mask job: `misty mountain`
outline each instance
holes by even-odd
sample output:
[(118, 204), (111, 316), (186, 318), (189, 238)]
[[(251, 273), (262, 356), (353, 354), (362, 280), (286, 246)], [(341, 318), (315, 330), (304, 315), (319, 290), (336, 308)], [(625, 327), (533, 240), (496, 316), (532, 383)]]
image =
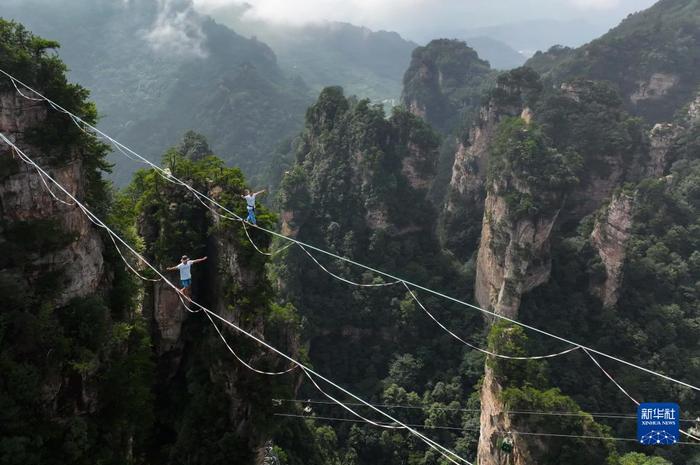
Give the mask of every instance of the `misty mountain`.
[[(404, 38), (396, 32), (386, 31), (377, 31), (347, 23), (329, 21), (298, 26), (268, 23), (243, 17), (248, 7), (244, 5), (230, 4), (210, 9), (209, 13), (216, 19), (228, 25), (241, 34), (261, 39), (274, 50), (282, 67), (290, 74), (300, 76), (315, 92), (330, 85), (341, 85), (348, 94), (369, 98), (376, 102), (395, 103), (401, 94), (401, 80), (411, 60), (411, 52), (420, 45)], [(483, 58), (489, 61), (495, 69), (508, 69), (522, 65), (526, 58), (503, 42), (489, 37), (469, 37), (467, 42)]]
[(486, 36), (479, 36), (466, 39), (467, 44), (472, 48), (477, 51), (480, 57), (488, 61), (492, 68), (505, 70), (518, 67), (525, 63), (527, 57), (503, 42)]
[(335, 22), (301, 27), (257, 28), (257, 36), (269, 44), (279, 57), (280, 65), (290, 73), (301, 76), (306, 83), (316, 91), (330, 85), (340, 85), (350, 94), (369, 98), (375, 101), (390, 101), (394, 103), (401, 93), (401, 78), (409, 64), (411, 53), (418, 45), (401, 37), (398, 33), (385, 31), (375, 31), (345, 23)]
[[(195, 11), (188, 2), (157, 2), (138, 0), (127, 3), (105, 0), (91, 2), (75, 0), (58, 5), (40, 0), (11, 3), (2, 10), (3, 17), (21, 21), (38, 34), (58, 40), (61, 44), (60, 54), (71, 70), (71, 78), (91, 89), (92, 96), (104, 115), (101, 128), (146, 156), (153, 157), (161, 153), (189, 129), (194, 129), (208, 137), (214, 150), (228, 162), (237, 165), (253, 177), (260, 176), (269, 166), (270, 155), (279, 140), (300, 130), (304, 109), (310, 100), (309, 89), (301, 81), (291, 79), (282, 72), (271, 49), (262, 42), (240, 36), (230, 29)], [(120, 157), (114, 171), (114, 178), (121, 185), (139, 164), (126, 162)]]

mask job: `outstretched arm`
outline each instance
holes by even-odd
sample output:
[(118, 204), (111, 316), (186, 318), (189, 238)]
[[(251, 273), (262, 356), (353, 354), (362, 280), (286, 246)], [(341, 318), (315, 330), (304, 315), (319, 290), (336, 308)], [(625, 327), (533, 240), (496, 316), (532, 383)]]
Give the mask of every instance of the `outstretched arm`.
[(193, 260), (192, 261), (193, 265), (195, 263), (199, 263), (204, 261), (208, 259), (207, 258), (206, 256), (201, 258)]
[(263, 189), (259, 191), (254, 194), (255, 196), (260, 195), (266, 192), (266, 189)]
[(173, 271), (177, 270), (177, 265), (175, 266), (166, 268), (168, 272), (169, 271)]

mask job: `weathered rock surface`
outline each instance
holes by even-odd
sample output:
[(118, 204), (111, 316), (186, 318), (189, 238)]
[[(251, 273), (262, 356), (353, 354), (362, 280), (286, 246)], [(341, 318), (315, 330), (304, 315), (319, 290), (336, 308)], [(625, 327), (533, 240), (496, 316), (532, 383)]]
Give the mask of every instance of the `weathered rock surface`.
[(603, 302), (604, 306), (609, 307), (616, 305), (623, 276), (622, 270), (625, 258), (625, 249), (631, 233), (632, 219), (632, 213), (634, 201), (633, 197), (624, 193), (619, 193), (614, 196), (605, 214), (596, 223), (591, 236), (591, 241), (602, 261), (606, 271), (606, 279), (602, 284), (594, 286), (592, 290)]
[(660, 99), (679, 83), (680, 78), (676, 75), (667, 73), (653, 73), (647, 82), (638, 82), (639, 87), (637, 91), (630, 95), (630, 101), (635, 104), (644, 100), (653, 100)]
[(679, 128), (672, 124), (659, 123), (654, 126), (650, 132), (649, 138), (650, 142), (650, 157), (646, 172), (649, 176), (658, 177), (663, 176), (669, 164), (668, 155), (672, 148), (674, 140), (677, 137)]
[(486, 207), (482, 230), (481, 245), (478, 251), (475, 296), (480, 305), (510, 318), (516, 318), (521, 296), (548, 280), (551, 269), (549, 257), (549, 241), (552, 229), (558, 217), (558, 210), (547, 216), (522, 219), (512, 223), (508, 218), (508, 209), (503, 198), (493, 193), (489, 193), (485, 202)]
[(155, 323), (156, 331), (158, 337), (154, 338), (156, 343), (156, 353), (160, 355), (178, 348), (182, 348), (182, 342), (180, 338), (182, 331), (182, 325), (186, 317), (186, 311), (177, 292), (167, 285), (162, 283), (157, 283), (154, 287), (153, 293), (154, 303), (154, 309), (153, 318)]
[[(0, 215), (10, 227), (14, 222), (48, 220), (54, 221), (67, 236), (73, 238), (63, 247), (45, 254), (37, 251), (26, 256), (21, 270), (9, 268), (2, 273), (16, 274), (19, 279), (25, 280), (27, 286), (34, 287), (41, 274), (60, 270), (63, 277), (58, 293), (53, 299), (52, 305), (61, 306), (76, 297), (85, 296), (95, 292), (103, 279), (103, 243), (97, 231), (78, 208), (57, 201), (49, 191), (38, 173), (20, 160), (4, 144), (0, 144), (1, 155), (8, 159), (13, 156), (13, 161), (3, 160), (4, 165), (14, 166), (9, 175), (0, 179)], [(0, 93), (0, 131), (21, 148), (30, 157), (71, 193), (80, 199), (83, 195), (83, 166), (78, 153), (55, 154), (63, 161), (56, 163), (45, 154), (27, 142), (26, 135), (29, 129), (41, 123), (48, 116), (45, 105), (22, 98), (14, 92)], [(52, 190), (59, 199), (69, 201), (58, 188), (51, 186)]]

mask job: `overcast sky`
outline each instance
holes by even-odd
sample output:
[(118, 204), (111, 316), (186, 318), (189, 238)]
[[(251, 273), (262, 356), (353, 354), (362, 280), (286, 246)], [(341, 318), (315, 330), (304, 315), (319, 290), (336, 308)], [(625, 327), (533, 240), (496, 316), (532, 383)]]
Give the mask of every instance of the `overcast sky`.
[[(461, 30), (532, 19), (582, 20), (606, 27), (612, 27), (630, 13), (647, 8), (656, 0), (246, 0), (252, 7), (247, 14), (251, 18), (277, 22), (297, 24), (324, 20), (343, 21), (376, 29), (394, 30), (413, 40), (422, 40), (426, 37), (437, 37), (445, 31)], [(239, 0), (193, 0), (198, 10), (209, 13), (215, 13), (216, 9), (243, 2)]]

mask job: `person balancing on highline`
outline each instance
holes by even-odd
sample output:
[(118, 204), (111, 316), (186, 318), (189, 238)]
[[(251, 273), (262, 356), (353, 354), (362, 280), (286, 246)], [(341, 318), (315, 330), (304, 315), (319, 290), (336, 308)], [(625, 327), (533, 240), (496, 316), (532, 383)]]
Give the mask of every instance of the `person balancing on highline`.
[(168, 271), (174, 271), (179, 269), (180, 273), (180, 281), (182, 288), (180, 292), (188, 298), (190, 298), (191, 276), (191, 265), (202, 262), (208, 258), (206, 256), (195, 260), (190, 260), (187, 255), (183, 255), (179, 264), (175, 266), (167, 268)]
[(256, 196), (264, 193), (267, 191), (264, 189), (259, 191), (251, 194), (250, 189), (245, 189), (244, 193), (245, 194), (241, 196), (246, 200), (248, 216), (247, 215), (246, 221), (254, 225), (258, 224), (257, 223), (255, 212)]

